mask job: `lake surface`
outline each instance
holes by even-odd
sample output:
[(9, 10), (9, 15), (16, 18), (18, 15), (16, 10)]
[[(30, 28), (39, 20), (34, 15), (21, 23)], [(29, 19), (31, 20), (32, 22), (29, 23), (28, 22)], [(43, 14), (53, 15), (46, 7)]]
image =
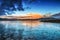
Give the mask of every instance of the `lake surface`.
[(51, 23), (47, 22), (33, 21), (0, 21), (0, 40), (60, 40), (60, 23)]

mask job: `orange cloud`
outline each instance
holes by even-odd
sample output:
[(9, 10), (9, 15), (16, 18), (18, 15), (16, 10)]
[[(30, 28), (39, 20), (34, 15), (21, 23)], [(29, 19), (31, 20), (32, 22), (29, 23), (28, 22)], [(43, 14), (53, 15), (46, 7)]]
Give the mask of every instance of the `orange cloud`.
[(26, 14), (31, 17), (30, 18), (36, 19), (37, 18), (43, 18), (43, 15), (37, 14)]

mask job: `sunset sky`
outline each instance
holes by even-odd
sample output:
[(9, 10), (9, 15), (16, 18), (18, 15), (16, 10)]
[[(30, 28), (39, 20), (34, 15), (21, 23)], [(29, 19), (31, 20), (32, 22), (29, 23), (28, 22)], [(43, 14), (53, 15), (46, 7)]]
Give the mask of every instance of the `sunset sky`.
[[(19, 14), (27, 14), (27, 13), (39, 13), (39, 14), (48, 14), (48, 13), (55, 14), (60, 12), (60, 1), (59, 0), (22, 0), (20, 4), (18, 3), (18, 0), (16, 4), (13, 3), (12, 7), (6, 6), (6, 7), (13, 8), (15, 7), (16, 10), (15, 11), (14, 10), (10, 10), (6, 8), (5, 9), (1, 7), (2, 4), (3, 3), (3, 0), (0, 0), (0, 15), (6, 15), (6, 12), (7, 14), (10, 14), (10, 15), (13, 14), (13, 12), (16, 12), (14, 14), (18, 14), (19, 15)], [(18, 6), (20, 7), (20, 10), (19, 11), (17, 11), (19, 9)], [(8, 3), (8, 1), (4, 1)], [(10, 4), (12, 3), (10, 2), (10, 4), (9, 5), (11, 6)], [(8, 11), (5, 11), (5, 10), (8, 10)], [(11, 1), (14, 2), (14, 1)], [(21, 5), (19, 6), (19, 5)], [(13, 7), (13, 6), (15, 6)], [(1, 10), (3, 10), (1, 11)], [(18, 4), (17, 3), (18, 3)], [(19, 4), (19, 5), (18, 4)], [(21, 7), (20, 6), (21, 6)], [(17, 9), (18, 8), (18, 9)]]

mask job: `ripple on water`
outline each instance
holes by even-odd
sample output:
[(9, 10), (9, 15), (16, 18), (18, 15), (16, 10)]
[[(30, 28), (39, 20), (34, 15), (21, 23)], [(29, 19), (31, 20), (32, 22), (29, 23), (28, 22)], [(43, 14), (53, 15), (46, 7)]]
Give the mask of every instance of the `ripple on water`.
[[(10, 39), (9, 40), (13, 39), (14, 40), (14, 39), (19, 40), (24, 40), (22, 39), (26, 40), (30, 39), (31, 40), (59, 40), (60, 38), (60, 23), (45, 23), (37, 21), (30, 22), (28, 21), (0, 21), (0, 34), (1, 38), (0, 36), (1, 40), (3, 40), (5, 37), (6, 40)], [(3, 31), (3, 32), (2, 33), (2, 31)]]

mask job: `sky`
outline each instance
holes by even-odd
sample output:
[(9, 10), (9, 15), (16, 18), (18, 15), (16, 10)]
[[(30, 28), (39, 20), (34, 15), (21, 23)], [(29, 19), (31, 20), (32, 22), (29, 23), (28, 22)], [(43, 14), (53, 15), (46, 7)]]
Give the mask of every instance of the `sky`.
[(60, 12), (60, 1), (58, 0), (7, 0), (3, 1), (5, 0), (0, 0), (0, 15), (8, 15), (17, 14), (15, 15), (23, 14), (34, 13), (43, 14), (43, 15), (51, 13), (49, 14), (55, 14)]

